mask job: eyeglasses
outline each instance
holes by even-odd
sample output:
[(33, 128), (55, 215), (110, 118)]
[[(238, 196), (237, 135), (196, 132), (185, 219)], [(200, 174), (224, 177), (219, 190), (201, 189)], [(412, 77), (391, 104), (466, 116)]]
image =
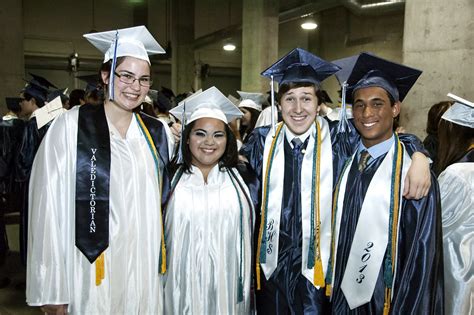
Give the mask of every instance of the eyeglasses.
[(120, 81), (126, 84), (133, 84), (137, 79), (138, 81), (140, 86), (146, 87), (150, 87), (153, 83), (153, 80), (149, 77), (145, 77), (135, 78), (133, 75), (125, 73), (121, 74), (114, 72), (114, 74), (118, 77)]

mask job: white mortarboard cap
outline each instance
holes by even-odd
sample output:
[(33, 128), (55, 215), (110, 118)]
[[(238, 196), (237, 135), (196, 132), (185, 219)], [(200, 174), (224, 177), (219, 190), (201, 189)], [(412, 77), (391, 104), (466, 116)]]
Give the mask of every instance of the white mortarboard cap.
[(240, 102), (240, 100), (232, 95), (230, 94), (227, 96), (230, 101), (235, 105), (238, 106)]
[(213, 118), (221, 120), (226, 124), (239, 117), (243, 116), (243, 113), (223, 94), (215, 87), (212, 87), (200, 93), (195, 93), (186, 99), (179, 103), (179, 105), (170, 111), (174, 116), (183, 121), (183, 114), (185, 117), (186, 124), (201, 118)]
[(145, 26), (138, 26), (134, 27), (110, 31), (85, 34), (83, 35), (87, 40), (104, 54), (104, 63), (114, 58), (115, 42), (116, 38), (118, 38), (116, 57), (129, 56), (144, 60), (150, 63), (148, 55), (165, 53), (165, 51), (153, 37)]
[(256, 110), (261, 111), (262, 109), (262, 105), (266, 100), (266, 96), (262, 93), (254, 93), (239, 91), (237, 91), (241, 98), (241, 103), (240, 101), (239, 107), (244, 107), (256, 109)]
[(450, 97), (455, 100), (455, 103), (445, 112), (441, 118), (456, 124), (471, 128), (474, 128), (474, 103), (466, 100), (460, 97), (450, 93), (448, 93), (447, 97)]

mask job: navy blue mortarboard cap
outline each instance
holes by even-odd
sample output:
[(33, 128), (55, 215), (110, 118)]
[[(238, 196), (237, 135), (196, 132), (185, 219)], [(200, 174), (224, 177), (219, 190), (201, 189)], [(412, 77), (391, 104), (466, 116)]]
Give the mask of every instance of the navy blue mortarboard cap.
[(47, 99), (48, 92), (50, 87), (57, 88), (56, 86), (43, 77), (30, 73), (29, 74), (34, 78), (30, 80), (22, 91), (23, 92), (28, 94), (32, 96), (36, 99), (45, 102)]
[(45, 78), (41, 76), (33, 74), (34, 73), (29, 73), (33, 78), (32, 82), (33, 81), (34, 81), (47, 89), (52, 88), (58, 89), (59, 88)]
[(353, 93), (358, 89), (370, 87), (380, 87), (387, 91), (395, 101), (403, 101), (403, 100), (422, 72), (422, 71), (383, 59), (374, 55), (366, 53), (361, 53), (355, 64), (353, 69), (347, 81), (349, 86), (347, 95), (348, 101), (352, 102)]
[(93, 74), (91, 75), (85, 75), (75, 77), (77, 78), (87, 83), (87, 84), (84, 90), (85, 90), (86, 94), (99, 89), (99, 75), (97, 74)]
[(50, 102), (60, 95), (61, 98), (61, 102), (64, 103), (69, 99), (69, 96), (65, 94), (67, 89), (67, 88), (63, 89), (58, 89), (54, 90), (48, 94), (47, 99), (48, 102)]
[(359, 54), (353, 56), (335, 60), (331, 61), (342, 69), (335, 74), (335, 75), (341, 87), (343, 83), (347, 81), (350, 75), (359, 56)]
[(260, 74), (269, 78), (273, 76), (275, 81), (277, 81), (280, 85), (289, 82), (308, 82), (313, 83), (319, 86), (323, 80), (340, 70), (340, 67), (330, 62), (328, 62), (301, 48), (296, 48), (290, 52)]
[(6, 104), (8, 109), (16, 113), (20, 111), (21, 110), (21, 106), (20, 103), (22, 100), (22, 98), (16, 97), (6, 97), (5, 100)]
[(166, 112), (170, 110), (172, 106), (171, 107), (171, 102), (170, 100), (163, 92), (155, 90), (149, 90), (148, 95), (152, 100), (155, 106), (162, 112)]

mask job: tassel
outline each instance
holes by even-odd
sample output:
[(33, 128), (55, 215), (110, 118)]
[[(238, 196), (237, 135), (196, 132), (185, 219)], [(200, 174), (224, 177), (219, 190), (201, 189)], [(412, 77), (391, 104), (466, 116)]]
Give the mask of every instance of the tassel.
[(261, 286), (260, 271), (260, 267), (258, 262), (256, 265), (256, 278), (257, 286), (257, 290), (261, 290)]
[(96, 259), (95, 263), (96, 269), (96, 286), (99, 286), (105, 277), (104, 256), (104, 252), (102, 252), (100, 256)]
[(316, 286), (323, 287), (325, 286), (325, 282), (322, 264), (322, 262), (320, 258), (318, 258), (315, 263), (314, 270), (314, 279), (313, 279), (315, 287)]
[(330, 297), (332, 293), (332, 288), (331, 284), (327, 284), (326, 287), (325, 293), (327, 297)]
[(239, 303), (243, 301), (243, 288), (242, 279), (243, 278), (239, 277), (238, 290), (238, 298), (237, 302)]
[(384, 304), (383, 315), (388, 315), (390, 311), (391, 295), (391, 289), (386, 288), (385, 293), (385, 300)]

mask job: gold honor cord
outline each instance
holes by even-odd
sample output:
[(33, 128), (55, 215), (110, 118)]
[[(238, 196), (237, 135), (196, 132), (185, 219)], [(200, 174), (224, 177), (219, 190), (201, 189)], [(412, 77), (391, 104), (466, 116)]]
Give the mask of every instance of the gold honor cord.
[[(317, 136), (317, 141), (315, 145), (315, 150), (317, 153), (315, 157), (313, 157), (317, 160), (313, 162), (313, 168), (316, 161), (316, 173), (313, 171), (313, 183), (316, 176), (316, 185), (312, 188), (316, 187), (316, 198), (314, 198), (314, 207), (316, 211), (313, 212), (314, 217), (312, 218), (316, 228), (314, 232), (315, 241), (316, 249), (314, 252), (314, 270), (313, 281), (315, 286), (324, 287), (325, 283), (322, 262), (321, 258), (320, 243), (320, 228), (321, 224), (320, 211), (320, 180), (321, 148), (321, 129), (319, 124), (316, 120)], [(313, 194), (314, 197), (314, 191)]]
[[(157, 172), (158, 180), (160, 187), (160, 195), (162, 190), (162, 182), (160, 178), (159, 162), (158, 153), (154, 144), (151, 136), (143, 121), (139, 115), (135, 113), (135, 117), (137, 118), (140, 127), (144, 134), (147, 141), (149, 147), (154, 159)], [(161, 207), (161, 201), (159, 205), (160, 210), (160, 214), (161, 236), (161, 242), (160, 265), (160, 273), (163, 274), (166, 272), (166, 249), (164, 235), (163, 213)]]
[(266, 217), (267, 213), (266, 209), (268, 205), (268, 195), (270, 171), (277, 139), (279, 137), (281, 130), (283, 126), (283, 123), (280, 123), (277, 128), (275, 135), (272, 141), (271, 147), (269, 153), (269, 158), (265, 172), (265, 176), (266, 180), (264, 188), (262, 205), (261, 212), (261, 222), (260, 224), (258, 241), (257, 245), (256, 270), (257, 290), (261, 290), (260, 271), (260, 260), (261, 252), (262, 248), (261, 248), (264, 232), (266, 228)]

